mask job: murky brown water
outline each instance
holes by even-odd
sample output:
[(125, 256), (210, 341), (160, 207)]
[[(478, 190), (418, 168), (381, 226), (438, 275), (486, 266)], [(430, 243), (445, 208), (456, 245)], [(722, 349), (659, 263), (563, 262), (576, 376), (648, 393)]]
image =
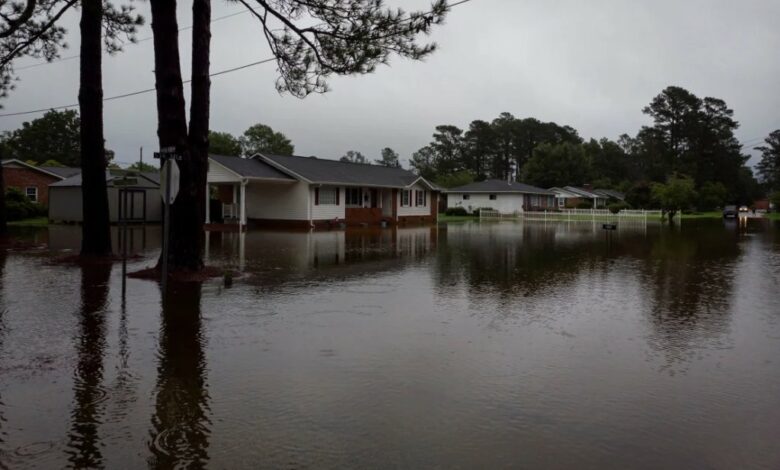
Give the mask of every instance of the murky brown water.
[[(319, 468), (780, 468), (780, 226), (752, 219), (745, 224), (691, 222), (678, 229), (654, 227), (623, 230), (608, 245), (600, 228), (587, 224), (499, 223), (353, 232), (210, 234), (209, 262), (245, 272), (229, 289), (220, 281), (172, 286), (173, 293), (163, 302), (156, 283), (129, 279), (126, 302), (121, 296), (121, 265), (84, 269), (50, 262), (78, 245), (78, 228), (62, 227), (16, 234), (35, 248), (0, 252), (0, 468), (108, 467)], [(151, 265), (158, 247), (159, 228), (133, 231), (133, 245), (146, 258), (131, 262), (131, 270)]]

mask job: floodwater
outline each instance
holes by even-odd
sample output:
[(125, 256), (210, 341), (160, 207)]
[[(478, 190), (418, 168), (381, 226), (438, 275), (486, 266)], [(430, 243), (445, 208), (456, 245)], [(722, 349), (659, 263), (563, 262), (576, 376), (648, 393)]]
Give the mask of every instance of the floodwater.
[[(243, 273), (227, 288), (222, 278), (200, 284), (174, 284), (163, 301), (156, 282), (129, 279), (122, 299), (121, 264), (82, 268), (53, 261), (79, 246), (78, 228), (61, 226), (15, 233), (28, 247), (0, 251), (0, 468), (470, 468), (650, 468), (780, 469), (780, 224), (753, 219), (739, 222), (686, 222), (680, 227), (641, 226), (622, 228), (610, 237), (593, 223), (468, 223), (380, 230), (209, 234), (208, 263)], [(131, 271), (151, 265), (159, 250), (159, 227), (133, 229)]]

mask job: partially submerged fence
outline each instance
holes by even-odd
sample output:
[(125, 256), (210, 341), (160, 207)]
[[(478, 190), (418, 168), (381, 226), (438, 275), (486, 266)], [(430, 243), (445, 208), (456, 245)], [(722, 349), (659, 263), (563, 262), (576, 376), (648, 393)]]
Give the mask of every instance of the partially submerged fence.
[(659, 223), (663, 220), (661, 210), (624, 210), (614, 213), (606, 209), (569, 209), (553, 211), (525, 211), (506, 214), (495, 210), (485, 209), (479, 209), (479, 219), (508, 220), (532, 220), (541, 221), (590, 222), (631, 223)]

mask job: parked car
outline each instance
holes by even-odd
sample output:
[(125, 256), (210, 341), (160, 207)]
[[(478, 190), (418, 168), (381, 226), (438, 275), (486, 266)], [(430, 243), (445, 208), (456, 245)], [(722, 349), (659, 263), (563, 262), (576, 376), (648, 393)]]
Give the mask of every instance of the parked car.
[(736, 206), (734, 205), (728, 205), (724, 207), (723, 212), (723, 217), (726, 218), (734, 218), (738, 217), (738, 211)]

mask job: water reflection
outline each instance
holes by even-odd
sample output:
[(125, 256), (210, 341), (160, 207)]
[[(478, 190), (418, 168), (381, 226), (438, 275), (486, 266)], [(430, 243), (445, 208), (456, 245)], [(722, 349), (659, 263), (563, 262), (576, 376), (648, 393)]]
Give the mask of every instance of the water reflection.
[(649, 319), (653, 328), (649, 343), (653, 348), (663, 353), (667, 361), (666, 367), (671, 368), (687, 360), (697, 349), (691, 346), (705, 344), (710, 347), (723, 347), (726, 333), (731, 322), (731, 302), (736, 291), (734, 284), (735, 270), (740, 257), (739, 233), (726, 226), (726, 230), (695, 230), (683, 232), (663, 232), (654, 240), (650, 254), (645, 260), (640, 275), (641, 282), (646, 288), (644, 295), (645, 304), (649, 306)]
[[(4, 278), (5, 276), (5, 269), (7, 254), (5, 249), (0, 246), (0, 358), (3, 354), (4, 338), (6, 334), (5, 320), (6, 312), (5, 295), (3, 291), (5, 286)], [(5, 404), (3, 398), (2, 391), (0, 391), (0, 469), (5, 470), (7, 467), (4, 462), (6, 461), (6, 454), (5, 445), (7, 437), (5, 411)]]
[(163, 469), (174, 468), (204, 468), (209, 459), (208, 451), (210, 428), (208, 383), (206, 375), (205, 340), (202, 330), (201, 305), (201, 285), (197, 283), (171, 283), (162, 301), (161, 323), (159, 341), (157, 379), (154, 412), (151, 422), (152, 426), (149, 446), (152, 454), (149, 463), (150, 467)]
[(82, 302), (80, 307), (79, 334), (75, 341), (77, 352), (77, 360), (74, 379), (74, 403), (72, 411), (67, 453), (70, 464), (77, 468), (93, 468), (102, 466), (103, 462), (102, 447), (99, 434), (99, 428), (102, 423), (104, 410), (103, 403), (106, 396), (106, 390), (103, 385), (103, 357), (106, 344), (106, 319), (111, 265), (107, 263), (81, 267), (81, 294)]
[(352, 276), (364, 276), (371, 271), (377, 272), (398, 269), (407, 264), (421, 261), (436, 250), (438, 235), (438, 227), (424, 226), (420, 227), (366, 228), (350, 228), (343, 230), (302, 232), (298, 231), (250, 231), (246, 233), (213, 232), (208, 235), (207, 264), (225, 265), (253, 275), (248, 281), (269, 288), (296, 281), (312, 282), (334, 276), (343, 279)]

